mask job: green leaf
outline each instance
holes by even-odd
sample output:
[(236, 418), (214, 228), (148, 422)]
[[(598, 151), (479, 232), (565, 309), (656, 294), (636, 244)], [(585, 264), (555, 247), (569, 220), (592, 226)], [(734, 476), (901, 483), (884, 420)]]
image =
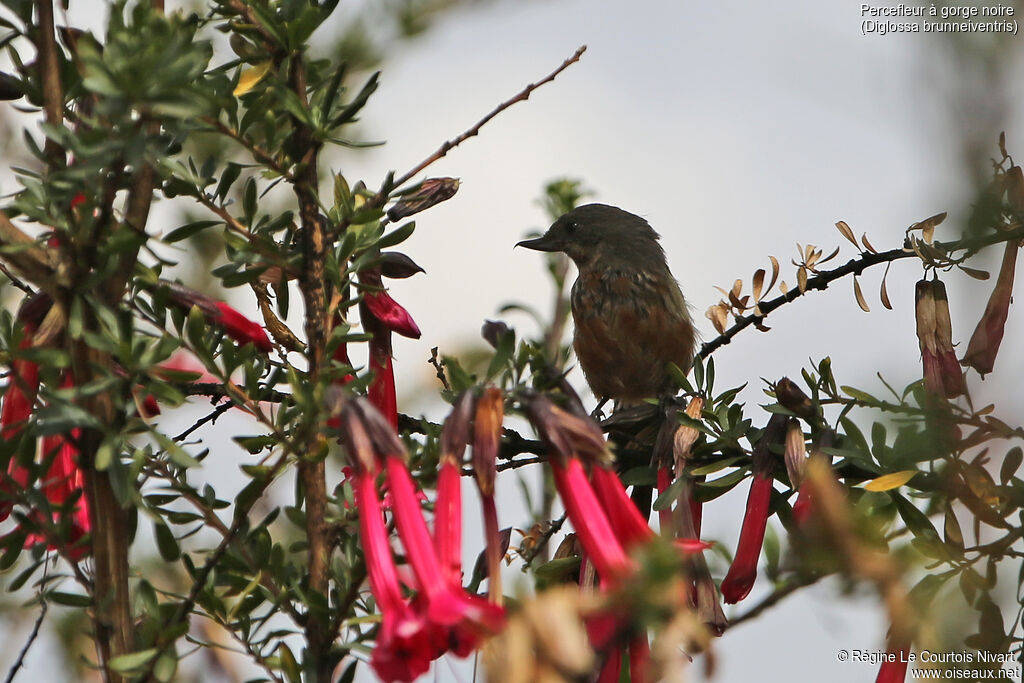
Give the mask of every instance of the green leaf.
[(406, 223), (380, 238), (377, 243), (378, 249), (386, 249), (401, 243), (407, 239), (413, 234), (415, 227), (415, 221), (410, 221)]
[(164, 237), (164, 242), (168, 243), (172, 243), (184, 240), (189, 238), (205, 229), (222, 224), (222, 221), (208, 220), (203, 220), (186, 224), (174, 229)]
[(1024, 452), (1019, 446), (1015, 446), (1008, 451), (1000, 468), (1000, 481), (1003, 485), (1007, 484), (1019, 469), (1024, 459)]
[(145, 665), (155, 657), (158, 653), (158, 648), (150, 648), (142, 651), (121, 655), (113, 658), (109, 660), (108, 665), (116, 671), (124, 673), (130, 672), (136, 670)]
[(87, 595), (55, 591), (47, 594), (48, 599), (54, 603), (71, 607), (88, 607), (92, 605), (92, 599)]
[(155, 538), (160, 555), (165, 561), (170, 562), (177, 561), (180, 557), (180, 549), (173, 533), (167, 525), (161, 522), (154, 522)]
[(852, 398), (863, 403), (870, 405), (876, 405), (880, 402), (875, 397), (865, 392), (850, 386), (844, 385), (840, 387), (843, 392)]
[(347, 105), (342, 110), (330, 123), (331, 128), (350, 122), (366, 103), (371, 94), (378, 88), (380, 72), (378, 71), (369, 78), (355, 98)]

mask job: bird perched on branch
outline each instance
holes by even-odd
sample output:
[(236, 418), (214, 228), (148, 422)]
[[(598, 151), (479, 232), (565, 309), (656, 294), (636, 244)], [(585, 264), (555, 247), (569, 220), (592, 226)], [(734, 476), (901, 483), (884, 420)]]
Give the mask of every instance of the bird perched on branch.
[(571, 292), (571, 309), (575, 327), (573, 347), (588, 383), (598, 399), (613, 399), (620, 405), (636, 404), (646, 398), (661, 398), (670, 392), (672, 384), (667, 365), (672, 361), (686, 373), (694, 357), (696, 337), (687, 304), (669, 268), (656, 231), (642, 218), (611, 205), (587, 204), (576, 208), (557, 219), (542, 237), (520, 242), (516, 245), (540, 251), (565, 253), (577, 266), (579, 274)]

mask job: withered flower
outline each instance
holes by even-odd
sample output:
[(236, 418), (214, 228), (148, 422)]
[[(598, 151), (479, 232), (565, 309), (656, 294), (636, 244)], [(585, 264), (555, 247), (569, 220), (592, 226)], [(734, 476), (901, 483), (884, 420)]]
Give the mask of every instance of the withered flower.
[(1002, 339), (1012, 296), (1018, 248), (1016, 240), (1005, 243), (1003, 257), (996, 283), (984, 312), (970, 340), (962, 363), (966, 366), (972, 367), (983, 376), (993, 370), (994, 364)]
[(474, 425), (474, 436), (472, 456), (472, 465), (482, 500), (489, 588), (489, 600), (498, 604), (503, 603), (500, 572), (503, 553), (494, 494), (497, 471), (497, 457), (502, 428), (504, 395), (499, 388), (488, 387), (477, 403)]
[(915, 298), (916, 328), (922, 359), (925, 388), (934, 395), (954, 398), (964, 392), (963, 376), (953, 348), (950, 319), (945, 287), (941, 281), (922, 279), (916, 283)]

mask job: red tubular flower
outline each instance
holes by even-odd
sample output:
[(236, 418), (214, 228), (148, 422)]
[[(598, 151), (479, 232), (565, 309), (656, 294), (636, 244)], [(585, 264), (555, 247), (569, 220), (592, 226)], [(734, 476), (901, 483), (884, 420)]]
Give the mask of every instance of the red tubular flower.
[(633, 566), (616, 536), (601, 504), (595, 494), (579, 460), (575, 458), (568, 458), (564, 464), (555, 460), (550, 462), (556, 487), (585, 552), (596, 568), (603, 580), (616, 580), (631, 571)]
[(887, 648), (886, 658), (881, 665), (875, 683), (901, 683), (905, 681), (910, 649), (910, 642), (897, 643), (890, 641)]
[(371, 656), (371, 666), (384, 681), (411, 681), (426, 672), (434, 658), (435, 648), (425, 622), (403, 599), (397, 571), (392, 554), (373, 475), (367, 472), (357, 472), (353, 480), (361, 537), (371, 589), (381, 612), (381, 625), (376, 646)]
[(267, 354), (274, 348), (263, 327), (247, 318), (235, 309), (223, 302), (216, 302), (215, 305), (220, 315), (211, 319), (221, 324), (229, 337), (242, 344), (252, 343), (256, 348)]
[(453, 626), (464, 623), (478, 625), (482, 631), (495, 631), (503, 621), (503, 609), (472, 596), (468, 596), (445, 579), (416, 495), (416, 488), (404, 459), (399, 455), (386, 455), (385, 462), (388, 481), (391, 489), (396, 526), (420, 589), (427, 599), (427, 615), (429, 620), (441, 626)]
[[(14, 439), (22, 429), (25, 422), (30, 418), (35, 397), (39, 387), (39, 369), (37, 364), (20, 358), (12, 360), (9, 382), (0, 407), (0, 436), (5, 442)], [(13, 493), (16, 486), (24, 489), (28, 481), (28, 472), (17, 461), (17, 457), (12, 455), (7, 468), (8, 478), (0, 482), (0, 493)], [(24, 350), (31, 347), (36, 325), (27, 325), (19, 349)], [(9, 500), (0, 500), (0, 522), (10, 515), (12, 504)]]
[(631, 683), (646, 683), (651, 680), (650, 667), (650, 661), (651, 655), (649, 643), (646, 634), (641, 634), (630, 640), (628, 649), (630, 669), (630, 677)]
[(594, 467), (591, 474), (591, 479), (594, 491), (604, 504), (604, 508), (616, 536), (623, 546), (627, 550), (652, 538), (654, 534), (627, 493), (618, 476), (612, 470), (601, 467)]
[(755, 474), (750, 488), (739, 542), (735, 556), (728, 573), (721, 585), (721, 589), (724, 601), (729, 604), (737, 603), (749, 594), (757, 575), (757, 566), (767, 522), (771, 493), (773, 489), (773, 477)]
[(462, 578), (461, 563), (461, 474), (459, 464), (453, 459), (447, 458), (442, 460), (438, 477), (434, 536), (437, 553), (446, 579), (452, 583), (461, 585)]
[(388, 293), (384, 291), (379, 270), (376, 271), (363, 271), (359, 276), (360, 283), (372, 289), (364, 291), (363, 300), (365, 307), (373, 317), (389, 330), (406, 337), (418, 339), (422, 333), (408, 311), (392, 299)]
[(360, 282), (379, 291), (365, 291), (360, 307), (363, 328), (372, 335), (369, 347), (369, 367), (375, 376), (368, 390), (369, 399), (397, 430), (398, 421), (396, 392), (392, 360), (391, 333), (396, 333), (413, 338), (419, 338), (421, 333), (409, 313), (389, 296), (382, 288), (381, 275), (379, 269), (360, 273)]
[(771, 445), (784, 439), (787, 416), (773, 413), (761, 438), (755, 447), (752, 456), (754, 474), (746, 505), (746, 510), (737, 549), (731, 566), (721, 585), (721, 590), (724, 601), (730, 604), (737, 603), (749, 594), (757, 574), (757, 564), (761, 550), (770, 509), (770, 500), (773, 487)]
[[(57, 434), (44, 437), (41, 441), (41, 456), (44, 462), (50, 462), (47, 471), (41, 482), (41, 489), (51, 506), (56, 507), (62, 506), (75, 495), (84, 491), (84, 475), (77, 462), (78, 450), (74, 443), (81, 437), (81, 429), (75, 428), (68, 434)], [(75, 503), (70, 515), (70, 529), (67, 548), (68, 557), (75, 562), (91, 552), (91, 546), (80, 542), (92, 530), (87, 500), (82, 494)], [(25, 540), (25, 548), (46, 541), (50, 550), (58, 549), (55, 543), (41, 534), (30, 534)], [(73, 387), (73, 381), (70, 375), (65, 375), (62, 388)]]
[(613, 647), (607, 654), (595, 683), (618, 683), (621, 675), (622, 655), (621, 647)]
[(373, 338), (369, 344), (369, 367), (374, 376), (368, 389), (368, 397), (371, 403), (386, 417), (393, 428), (397, 429), (398, 423), (397, 398), (392, 358), (390, 332), (384, 331), (379, 333), (375, 332)]
[(265, 353), (270, 352), (273, 346), (262, 326), (250, 320), (228, 304), (219, 301), (177, 282), (161, 280), (160, 287), (167, 292), (169, 300), (187, 310), (196, 306), (208, 321), (223, 326), (225, 333), (234, 340), (242, 344), (252, 343), (256, 348)]
[(1017, 241), (1011, 241), (1006, 243), (998, 278), (984, 312), (970, 340), (962, 363), (975, 369), (983, 376), (992, 371), (997, 353), (1000, 346), (1011, 302), (1018, 248)]

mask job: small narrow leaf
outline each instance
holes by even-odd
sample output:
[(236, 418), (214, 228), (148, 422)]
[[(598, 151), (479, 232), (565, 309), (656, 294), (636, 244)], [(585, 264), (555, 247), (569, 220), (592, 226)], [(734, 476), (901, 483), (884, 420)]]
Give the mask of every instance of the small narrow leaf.
[(835, 225), (836, 227), (843, 236), (855, 246), (859, 247), (854, 234), (848, 224), (844, 221), (838, 221)]
[(780, 268), (778, 260), (773, 256), (769, 255), (769, 258), (772, 264), (772, 276), (766, 291), (770, 291), (773, 287), (777, 281), (780, 272)]
[(864, 484), (863, 488), (869, 491), (882, 492), (898, 488), (909, 482), (918, 472), (917, 470), (906, 470), (880, 476)]
[(880, 290), (880, 299), (882, 304), (885, 308), (889, 310), (893, 310), (887, 291), (887, 272), (881, 281)]
[(865, 232), (862, 236), (861, 240), (865, 248), (872, 253), (878, 253), (876, 249), (873, 246), (868, 240)]
[(855, 276), (853, 282), (855, 296), (858, 304), (861, 309), (866, 312), (870, 312), (870, 309), (861, 289), (858, 279)]
[(238, 83), (233, 92), (234, 96), (238, 97), (250, 91), (261, 81), (266, 77), (273, 65), (272, 60), (267, 60), (246, 69), (242, 72)]
[(764, 269), (759, 269), (754, 273), (752, 281), (753, 297), (755, 301), (760, 301), (766, 272)]

